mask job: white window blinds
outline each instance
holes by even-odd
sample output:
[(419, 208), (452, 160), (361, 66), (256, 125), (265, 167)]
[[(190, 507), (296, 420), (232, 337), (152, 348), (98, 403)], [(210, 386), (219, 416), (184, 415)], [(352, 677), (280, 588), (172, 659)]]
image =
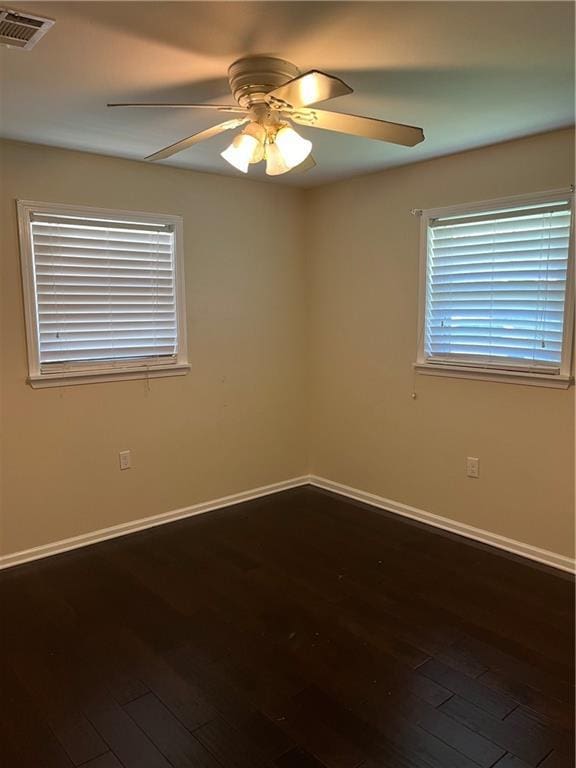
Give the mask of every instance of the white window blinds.
[(30, 220), (36, 300), (39, 359), (41, 372), (96, 367), (164, 365), (177, 361), (178, 348), (174, 238), (171, 224), (114, 219), (86, 218), (74, 215), (32, 212)]
[(570, 200), (535, 206), (429, 220), (428, 230), (425, 333), (424, 348), (426, 360), (431, 362), (531, 370), (558, 373), (562, 362), (563, 336), (570, 235)]

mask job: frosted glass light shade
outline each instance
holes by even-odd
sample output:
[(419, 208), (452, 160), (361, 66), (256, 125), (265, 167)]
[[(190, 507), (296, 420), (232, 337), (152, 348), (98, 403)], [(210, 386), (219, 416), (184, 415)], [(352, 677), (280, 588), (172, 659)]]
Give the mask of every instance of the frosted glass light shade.
[(250, 163), (253, 164), (258, 163), (263, 160), (264, 156), (264, 144), (258, 141), (253, 151), (250, 159)]
[(295, 167), (305, 160), (312, 150), (312, 142), (303, 138), (293, 129), (289, 126), (284, 126), (276, 133), (275, 142), (282, 155), (284, 162), (290, 169)]
[(261, 125), (255, 122), (251, 122), (244, 130), (244, 133), (254, 137), (258, 142), (252, 153), (250, 161), (251, 164), (260, 162), (264, 157), (264, 146), (267, 135), (265, 128)]
[(233, 166), (242, 172), (247, 173), (249, 165), (259, 146), (258, 140), (253, 136), (243, 133), (235, 137), (233, 141), (226, 150), (221, 153), (222, 157)]
[(288, 172), (292, 168), (286, 164), (283, 156), (278, 146), (274, 142), (266, 145), (265, 155), (266, 153), (266, 175), (279, 175)]

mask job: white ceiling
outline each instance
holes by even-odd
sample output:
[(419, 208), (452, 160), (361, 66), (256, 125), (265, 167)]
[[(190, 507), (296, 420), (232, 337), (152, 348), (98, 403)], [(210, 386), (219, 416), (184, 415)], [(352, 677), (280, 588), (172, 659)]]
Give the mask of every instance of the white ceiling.
[[(13, 2), (14, 8), (53, 17), (57, 23), (32, 51), (0, 49), (2, 81), (1, 134), (6, 137), (136, 159), (222, 120), (221, 116), (185, 110), (108, 110), (107, 101), (206, 101), (231, 103), (225, 72), (232, 61), (246, 54), (269, 53), (294, 61), (302, 70), (317, 68), (345, 79), (355, 92), (321, 107), (361, 114), (424, 127), (426, 141), (413, 149), (319, 130), (297, 128), (313, 142), (318, 167), (306, 173), (276, 177), (273, 182), (308, 186), (572, 124), (574, 120), (574, 6), (572, 2), (99, 2)], [(218, 155), (231, 139), (228, 133), (182, 152), (164, 163), (209, 172), (241, 176)], [(252, 167), (249, 174), (260, 178), (263, 168)]]

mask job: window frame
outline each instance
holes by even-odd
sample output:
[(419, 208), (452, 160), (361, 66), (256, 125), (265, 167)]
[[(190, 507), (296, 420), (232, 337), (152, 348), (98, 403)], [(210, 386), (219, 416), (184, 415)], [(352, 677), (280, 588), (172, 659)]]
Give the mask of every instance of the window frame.
[[(575, 290), (574, 286), (575, 272), (575, 211), (574, 186), (537, 193), (520, 195), (417, 211), (421, 218), (420, 225), (419, 281), (418, 300), (418, 336), (416, 361), (412, 366), (417, 373), (436, 376), (495, 381), (558, 388), (568, 388), (574, 380), (573, 371), (574, 318), (575, 310)], [(430, 221), (434, 219), (461, 216), (467, 214), (478, 214), (511, 207), (549, 203), (566, 199), (570, 201), (571, 220), (566, 292), (565, 296), (562, 355), (559, 373), (529, 371), (520, 364), (517, 368), (468, 362), (460, 364), (436, 361), (426, 356), (425, 347), (427, 300), (427, 285)]]
[[(183, 239), (183, 218), (177, 215), (103, 208), (79, 205), (22, 200), (16, 200), (27, 347), (28, 371), (27, 382), (34, 388), (94, 383), (117, 380), (125, 380), (184, 375), (191, 369), (188, 359)], [(82, 368), (72, 362), (69, 369), (50, 373), (42, 372), (40, 360), (38, 312), (31, 224), (32, 213), (80, 215), (85, 218), (108, 220), (121, 216), (124, 220), (136, 223), (160, 224), (172, 226), (174, 235), (174, 271), (177, 337), (177, 352), (174, 362), (164, 364), (158, 363), (129, 363), (125, 360), (96, 362), (82, 364)]]

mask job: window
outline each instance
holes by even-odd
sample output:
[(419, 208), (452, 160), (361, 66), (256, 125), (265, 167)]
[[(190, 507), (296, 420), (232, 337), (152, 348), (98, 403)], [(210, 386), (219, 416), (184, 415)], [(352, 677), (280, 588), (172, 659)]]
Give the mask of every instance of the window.
[(573, 192), (565, 190), (560, 192), (422, 212), (422, 234), (420, 338), (416, 370), (423, 373), (474, 378), (490, 378), (532, 384), (567, 387), (571, 380), (571, 357), (573, 318)]
[(19, 201), (18, 208), (29, 361), (29, 381), (34, 387), (95, 381), (181, 374), (187, 371), (183, 269), (181, 250), (181, 221), (179, 217)]

